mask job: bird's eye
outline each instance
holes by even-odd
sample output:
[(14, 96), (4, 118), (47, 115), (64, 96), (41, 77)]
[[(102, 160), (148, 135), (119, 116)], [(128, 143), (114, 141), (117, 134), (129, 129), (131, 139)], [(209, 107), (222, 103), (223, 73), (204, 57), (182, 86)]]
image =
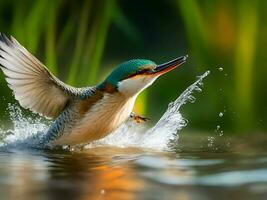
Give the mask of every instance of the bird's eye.
[(140, 74), (144, 73), (149, 70), (145, 68), (143, 69), (139, 69), (137, 73)]

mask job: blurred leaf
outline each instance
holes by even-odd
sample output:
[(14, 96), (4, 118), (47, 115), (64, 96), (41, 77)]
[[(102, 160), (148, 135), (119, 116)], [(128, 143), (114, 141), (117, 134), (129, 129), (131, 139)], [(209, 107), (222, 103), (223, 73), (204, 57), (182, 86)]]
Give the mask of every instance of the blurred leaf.
[(140, 115), (145, 115), (147, 111), (147, 107), (148, 93), (147, 91), (143, 91), (137, 98), (137, 99), (134, 106), (134, 112)]
[(57, 58), (56, 45), (55, 37), (56, 35), (56, 19), (58, 6), (60, 5), (60, 1), (59, 0), (55, 0), (47, 7), (49, 8), (47, 14), (47, 19), (46, 38), (45, 40), (46, 44), (46, 65), (52, 72), (52, 73), (56, 75), (57, 73), (57, 65), (56, 56)]
[(139, 43), (141, 42), (141, 36), (140, 32), (133, 23), (130, 22), (122, 11), (118, 4), (115, 4), (114, 9), (114, 24), (130, 39), (134, 42)]
[(195, 0), (187, 0), (185, 1), (181, 0), (177, 0), (179, 10), (181, 11), (181, 14), (184, 21), (188, 38), (192, 46), (194, 52), (203, 63), (201, 64), (205, 63), (205, 58), (204, 58), (208, 51), (208, 43), (207, 45), (208, 37), (208, 33), (202, 17), (199, 10), (199, 7)]
[(47, 5), (47, 1), (45, 0), (36, 0), (35, 2), (34, 0), (33, 6), (28, 14), (25, 22), (21, 24), (20, 28), (26, 28), (26, 47), (33, 53), (35, 53), (37, 50), (38, 44), (40, 40), (40, 38), (46, 24), (45, 23), (44, 19), (48, 18), (47, 17), (47, 9), (46, 11)]
[(14, 37), (20, 42), (25, 44), (26, 41), (25, 36), (25, 26), (23, 29), (22, 27), (25, 23), (25, 18), (27, 7), (27, 3), (26, 3), (22, 1), (18, 1), (16, 5), (15, 7), (14, 5), (14, 9), (13, 14), (14, 12), (13, 20), (11, 24), (11, 31)]
[(109, 0), (107, 1), (103, 1), (101, 5), (100, 6), (98, 14), (95, 19), (87, 42), (87, 46), (84, 54), (83, 61), (83, 67), (81, 71), (81, 80), (86, 80), (85, 82), (90, 84), (94, 84), (96, 80), (97, 73), (103, 53), (108, 30), (111, 20), (113, 16), (113, 10), (115, 1), (113, 0)]
[(258, 34), (258, 8), (257, 1), (241, 1), (239, 4), (238, 27), (238, 36), (236, 52), (235, 57), (235, 71), (236, 93), (236, 104), (237, 112), (239, 116), (237, 126), (238, 130), (243, 130), (252, 127), (253, 122), (252, 120), (254, 115), (253, 110), (252, 85), (253, 87), (253, 68), (255, 55), (257, 32)]
[(70, 16), (66, 23), (64, 25), (60, 33), (59, 34), (58, 43), (57, 47), (58, 45), (58, 50), (61, 51), (63, 50), (61, 49), (64, 49), (66, 45), (68, 45), (67, 43), (70, 38), (72, 33), (76, 31), (72, 28), (75, 26), (75, 21), (73, 17), (71, 16)]
[(86, 0), (83, 5), (82, 8), (81, 16), (80, 17), (78, 31), (77, 35), (76, 40), (73, 57), (70, 66), (69, 76), (67, 82), (71, 84), (75, 84), (76, 82), (77, 74), (79, 67), (81, 59), (82, 53), (83, 55), (83, 50), (86, 39), (86, 34), (89, 18), (90, 14), (91, 2), (90, 0)]

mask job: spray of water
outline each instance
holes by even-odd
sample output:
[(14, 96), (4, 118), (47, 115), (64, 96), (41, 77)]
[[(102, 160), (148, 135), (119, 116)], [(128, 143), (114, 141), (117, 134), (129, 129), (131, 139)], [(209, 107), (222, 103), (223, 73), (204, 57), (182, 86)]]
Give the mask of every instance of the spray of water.
[(21, 108), (17, 105), (15, 105), (9, 104), (7, 110), (10, 116), (10, 118), (14, 126), (10, 129), (0, 129), (0, 133), (3, 137), (2, 142), (0, 139), (0, 142), (1, 146), (16, 147), (18, 148), (23, 147), (21, 148), (28, 147), (35, 147), (35, 144), (38, 144), (39, 139), (41, 134), (43, 134), (48, 128), (50, 123), (48, 122), (44, 122), (44, 120), (40, 117), (31, 117), (23, 115)]
[(195, 97), (191, 95), (195, 91), (202, 92), (201, 86), (203, 85), (203, 79), (211, 72), (207, 71), (203, 75), (199, 76), (197, 80), (184, 91), (175, 101), (170, 103), (167, 109), (155, 126), (146, 130), (145, 131), (145, 127), (136, 126), (132, 120), (127, 122), (124, 124), (112, 134), (111, 134), (105, 138), (87, 146), (87, 147), (91, 147), (97, 145), (114, 145), (122, 147), (128, 146), (132, 146), (148, 148), (159, 149), (164, 149), (168, 147), (169, 141), (177, 141), (179, 137), (178, 131), (187, 125), (187, 120), (183, 118), (179, 111), (180, 107), (188, 102), (195, 102)]
[[(179, 96), (175, 101), (170, 103), (167, 109), (155, 126), (151, 128), (147, 128), (143, 126), (137, 126), (133, 120), (129, 120), (111, 134), (105, 138), (84, 147), (86, 148), (90, 148), (101, 145), (107, 145), (125, 147), (133, 146), (138, 147), (158, 149), (165, 149), (168, 145), (169, 141), (177, 141), (179, 136), (177, 132), (187, 125), (187, 120), (183, 118), (179, 111), (180, 107), (188, 102), (194, 102), (196, 98), (191, 95), (195, 91), (201, 92), (201, 87), (203, 83), (203, 79), (209, 74), (209, 70), (202, 75)], [(13, 124), (13, 128), (8, 130), (0, 129), (0, 133), (1, 137), (5, 137), (0, 142), (1, 146), (22, 147), (36, 147), (41, 136), (48, 128), (51, 122), (43, 122), (43, 118), (37, 118), (25, 117), (19, 107), (14, 105), (9, 105), (8, 110)]]

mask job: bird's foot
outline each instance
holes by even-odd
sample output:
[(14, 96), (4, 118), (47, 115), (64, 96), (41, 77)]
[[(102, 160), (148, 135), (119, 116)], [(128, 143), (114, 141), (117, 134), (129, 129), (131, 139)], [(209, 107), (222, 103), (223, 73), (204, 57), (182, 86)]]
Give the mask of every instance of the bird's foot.
[(144, 117), (143, 117), (134, 113), (131, 113), (130, 117), (137, 123), (145, 122), (151, 119)]

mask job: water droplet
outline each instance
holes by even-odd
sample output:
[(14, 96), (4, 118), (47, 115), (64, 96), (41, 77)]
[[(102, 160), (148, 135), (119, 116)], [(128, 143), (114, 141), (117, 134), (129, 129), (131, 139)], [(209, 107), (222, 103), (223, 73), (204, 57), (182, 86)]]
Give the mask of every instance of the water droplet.
[(182, 126), (186, 126), (188, 124), (188, 120), (186, 119), (182, 119), (181, 124)]
[(101, 195), (105, 195), (106, 191), (103, 189), (101, 189), (100, 192)]
[(196, 86), (195, 91), (202, 92), (202, 89), (200, 87)]
[(221, 128), (221, 126), (219, 125), (217, 125), (215, 131), (215, 133), (219, 133)]
[(217, 69), (220, 71), (223, 71), (223, 68), (221, 67)]
[(188, 99), (190, 103), (194, 103), (196, 99), (194, 96), (190, 95), (189, 97), (188, 95)]
[(224, 133), (222, 129), (219, 133), (219, 136), (223, 136)]
[(221, 112), (219, 113), (219, 117), (223, 117), (224, 114)]
[(215, 139), (216, 138), (211, 136), (209, 137), (208, 138), (208, 147), (212, 147)]

